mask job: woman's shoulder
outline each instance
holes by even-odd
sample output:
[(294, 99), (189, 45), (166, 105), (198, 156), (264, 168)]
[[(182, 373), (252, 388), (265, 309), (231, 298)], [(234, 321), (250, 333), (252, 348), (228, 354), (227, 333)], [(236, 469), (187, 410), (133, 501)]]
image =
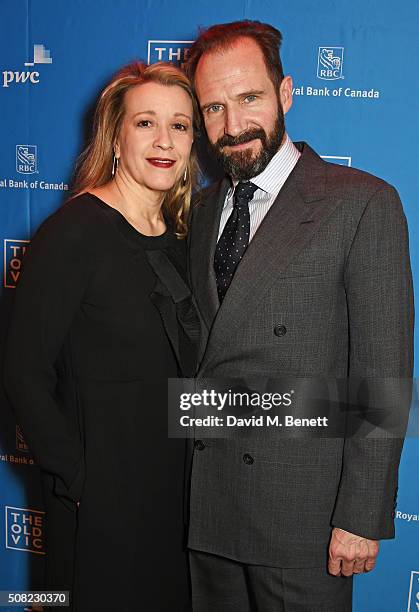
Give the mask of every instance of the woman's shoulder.
[(58, 223), (74, 223), (80, 226), (88, 225), (93, 222), (97, 222), (97, 219), (102, 217), (99, 206), (97, 204), (97, 198), (89, 193), (84, 193), (69, 199), (48, 218), (55, 221)]
[(38, 229), (37, 234), (52, 233), (61, 235), (63, 237), (77, 239), (85, 236), (91, 232), (90, 236), (93, 240), (97, 235), (97, 231), (103, 223), (103, 216), (92, 195), (88, 193), (84, 193), (68, 200), (45, 220)]
[(107, 242), (108, 234), (106, 230), (108, 226), (99, 206), (95, 204), (94, 197), (86, 193), (70, 199), (42, 222), (33, 236), (28, 250), (34, 253), (49, 255), (48, 254), (60, 252), (65, 253), (79, 253), (82, 258), (98, 250), (102, 242)]

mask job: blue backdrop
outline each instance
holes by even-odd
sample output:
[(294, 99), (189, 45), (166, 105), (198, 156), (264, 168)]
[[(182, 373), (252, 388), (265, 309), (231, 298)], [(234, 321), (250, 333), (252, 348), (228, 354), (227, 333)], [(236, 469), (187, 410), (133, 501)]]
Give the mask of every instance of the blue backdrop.
[[(55, 0), (0, 0), (0, 163), (0, 237), (4, 253), (1, 330), (4, 337), (13, 289), (18, 279), (21, 259), (28, 241), (40, 222), (65, 200), (75, 158), (80, 151), (97, 94), (115, 70), (132, 59), (182, 61), (200, 26), (246, 18), (269, 22), (281, 30), (284, 37), (282, 57), (285, 71), (294, 77), (294, 104), (287, 116), (287, 128), (293, 140), (307, 140), (318, 153), (336, 162), (364, 169), (389, 181), (399, 190), (410, 227), (412, 264), (415, 277), (419, 275), (417, 163), (414, 151), (418, 141), (419, 57), (419, 3), (415, 0), (358, 0), (288, 1), (274, 0), (231, 0), (227, 2), (171, 0), (74, 0), (65, 3)], [(1, 394), (0, 465), (0, 590), (35, 588), (40, 586), (45, 554), (43, 536), (45, 521), (39, 487), (38, 470)], [(386, 612), (419, 610), (419, 439), (411, 437), (406, 441), (402, 459), (396, 523), (396, 540), (383, 543), (376, 570), (370, 575), (355, 578), (355, 611)]]

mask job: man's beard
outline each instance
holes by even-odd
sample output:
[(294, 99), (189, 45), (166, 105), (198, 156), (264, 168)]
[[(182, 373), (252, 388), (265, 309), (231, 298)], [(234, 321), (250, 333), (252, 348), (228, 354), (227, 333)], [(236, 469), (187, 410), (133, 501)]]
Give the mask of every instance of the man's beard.
[[(247, 130), (236, 137), (226, 134), (219, 139), (214, 144), (210, 143), (211, 148), (219, 162), (227, 173), (235, 180), (250, 180), (262, 172), (267, 166), (280, 147), (285, 131), (284, 115), (281, 108), (278, 109), (278, 116), (272, 131), (268, 136), (263, 128)], [(259, 139), (261, 143), (260, 150), (255, 156), (251, 149), (234, 152), (225, 152), (223, 147), (243, 144), (251, 141), (255, 139)]]

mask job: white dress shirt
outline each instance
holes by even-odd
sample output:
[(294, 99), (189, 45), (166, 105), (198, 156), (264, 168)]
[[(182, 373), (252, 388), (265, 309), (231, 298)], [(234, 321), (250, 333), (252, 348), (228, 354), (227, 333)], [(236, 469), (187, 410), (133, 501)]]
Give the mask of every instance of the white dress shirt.
[[(258, 175), (251, 179), (251, 182), (259, 187), (254, 194), (253, 199), (249, 202), (250, 224), (250, 231), (249, 242), (251, 241), (256, 232), (268, 211), (274, 202), (278, 194), (297, 162), (301, 154), (286, 134), (285, 142), (271, 160), (266, 168)], [(218, 236), (218, 240), (233, 209), (234, 191), (238, 181), (233, 181), (233, 185), (228, 192), (224, 204), (221, 216)]]

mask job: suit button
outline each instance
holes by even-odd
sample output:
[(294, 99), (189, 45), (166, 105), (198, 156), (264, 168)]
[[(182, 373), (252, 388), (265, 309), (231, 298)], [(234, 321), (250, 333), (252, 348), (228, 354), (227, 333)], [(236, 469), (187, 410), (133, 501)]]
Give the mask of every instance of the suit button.
[(253, 457), (249, 454), (248, 455), (247, 453), (243, 455), (243, 462), (248, 465), (252, 465), (254, 462), (254, 461)]
[(284, 336), (287, 332), (285, 325), (276, 325), (274, 328), (274, 334), (279, 337)]
[(201, 440), (197, 440), (194, 442), (194, 446), (197, 450), (201, 451), (204, 450), (205, 446), (204, 442)]

